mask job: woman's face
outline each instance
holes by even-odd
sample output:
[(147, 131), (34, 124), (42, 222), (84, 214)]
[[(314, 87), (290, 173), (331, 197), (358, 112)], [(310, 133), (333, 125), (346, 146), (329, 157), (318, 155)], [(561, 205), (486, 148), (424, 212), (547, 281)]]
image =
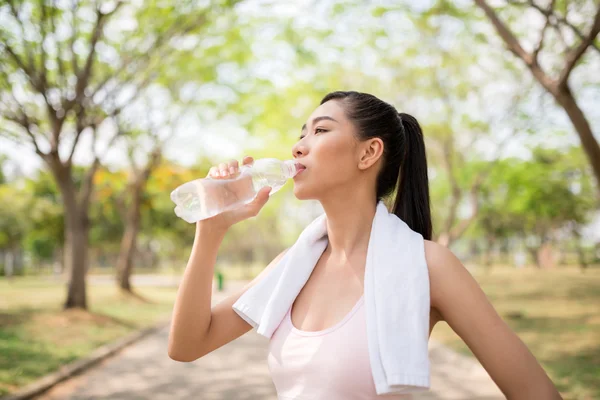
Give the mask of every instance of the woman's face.
[(302, 200), (311, 199), (319, 200), (323, 198), (324, 193), (343, 193), (351, 188), (359, 171), (357, 164), (359, 157), (360, 146), (354, 135), (355, 128), (346, 117), (342, 108), (337, 101), (333, 100), (320, 105), (309, 117), (302, 129), (300, 139), (292, 148), (292, 153), (295, 160), (307, 168), (294, 177), (294, 193), (297, 198)]

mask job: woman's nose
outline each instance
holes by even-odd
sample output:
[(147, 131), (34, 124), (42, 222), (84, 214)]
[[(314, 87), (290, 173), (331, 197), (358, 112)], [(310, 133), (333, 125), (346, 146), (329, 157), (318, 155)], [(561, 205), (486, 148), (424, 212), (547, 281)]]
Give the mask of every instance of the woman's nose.
[(294, 157), (296, 157), (305, 156), (307, 152), (306, 149), (306, 147), (297, 143), (292, 148), (292, 153)]

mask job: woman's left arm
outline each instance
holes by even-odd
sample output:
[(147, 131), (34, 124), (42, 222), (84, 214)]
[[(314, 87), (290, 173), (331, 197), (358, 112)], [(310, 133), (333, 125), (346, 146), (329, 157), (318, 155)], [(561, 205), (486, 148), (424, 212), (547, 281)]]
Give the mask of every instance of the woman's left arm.
[(431, 307), (435, 308), (449, 325), (467, 345), (493, 380), (508, 399), (562, 399), (558, 391), (528, 348), (503, 320), (496, 311), (477, 282), (454, 254), (445, 247), (433, 242), (425, 241), (426, 260), (429, 268), (431, 295)]

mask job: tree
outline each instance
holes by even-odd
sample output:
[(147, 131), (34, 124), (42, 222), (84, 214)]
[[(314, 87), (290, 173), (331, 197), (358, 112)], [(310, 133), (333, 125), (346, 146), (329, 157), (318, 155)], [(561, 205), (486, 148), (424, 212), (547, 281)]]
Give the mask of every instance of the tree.
[[(9, 1), (0, 5), (0, 17), (4, 23), (0, 27), (0, 102), (0, 134), (17, 142), (30, 144), (52, 173), (61, 194), (65, 220), (64, 264), (70, 274), (64, 308), (87, 307), (85, 276), (88, 261), (89, 211), (93, 188), (93, 178), (105, 155), (119, 136), (119, 132), (111, 128), (111, 122), (153, 82), (175, 81), (183, 74), (193, 70), (199, 75), (214, 69), (215, 57), (203, 59), (199, 66), (193, 54), (196, 47), (179, 43), (193, 34), (222, 35), (218, 27), (207, 33), (210, 22), (223, 17), (235, 3), (231, 1), (215, 2), (204, 7), (190, 2), (178, 2), (174, 5), (162, 2), (137, 5), (122, 1), (106, 2), (74, 1), (70, 5), (57, 2)], [(88, 135), (92, 143), (92, 160), (80, 182), (73, 173), (74, 157), (80, 148), (81, 138)], [(97, 149), (99, 137), (108, 135), (104, 152)], [(178, 60), (180, 71), (173, 71), (170, 63)], [(227, 32), (227, 27), (220, 23), (220, 28)], [(219, 46), (207, 45), (212, 51)]]
[[(127, 151), (129, 162), (128, 181), (118, 200), (119, 208), (125, 225), (116, 266), (116, 278), (119, 288), (128, 292), (132, 292), (130, 280), (134, 264), (134, 258), (137, 248), (137, 239), (142, 221), (142, 203), (147, 195), (146, 189), (150, 176), (160, 164), (163, 157), (163, 149), (169, 141), (176, 137), (176, 122), (183, 113), (179, 112), (178, 114), (170, 117), (170, 121), (163, 121), (157, 126), (153, 126), (151, 117), (146, 118), (148, 126), (140, 130), (139, 128), (132, 134), (125, 136), (127, 143)], [(145, 162), (137, 162), (136, 157), (145, 141), (150, 148), (145, 151), (146, 158)], [(154, 109), (149, 104), (145, 107), (149, 113)], [(119, 129), (133, 129), (131, 128), (123, 127)]]
[(23, 253), (22, 242), (29, 228), (29, 221), (25, 217), (28, 203), (30, 198), (28, 193), (21, 189), (16, 188), (14, 185), (2, 184), (0, 187), (0, 252), (3, 256), (4, 272), (4, 276), (11, 277), (16, 270), (22, 268)]
[(0, 185), (6, 183), (7, 180), (4, 171), (4, 167), (8, 158), (5, 154), (0, 154)]
[[(434, 224), (434, 241), (449, 247), (463, 235), (478, 217), (480, 188), (506, 146), (518, 131), (516, 117), (527, 92), (523, 87), (510, 84), (514, 77), (497, 61), (493, 67), (480, 63), (484, 49), (467, 31), (457, 29), (448, 21), (449, 17), (412, 10), (409, 6), (397, 5), (390, 7), (377, 7), (372, 12), (382, 23), (370, 33), (369, 46), (378, 53), (378, 67), (387, 69), (385, 87), (380, 89), (398, 109), (415, 115), (421, 122), (426, 143), (428, 163), (430, 170), (431, 201)], [(499, 94), (496, 81), (508, 82)], [(465, 216), (460, 213), (461, 208), (469, 209)], [(491, 97), (501, 97), (502, 100), (489, 101)], [(397, 24), (397, 18), (403, 18), (403, 23)]]
[[(600, 5), (596, 2), (577, 2), (579, 7), (570, 7), (566, 1), (550, 1), (548, 6), (541, 5), (534, 0), (520, 1), (508, 1), (509, 4), (519, 8), (518, 12), (523, 13), (523, 9), (537, 10), (545, 20), (543, 26), (537, 35), (538, 39), (532, 51), (527, 51), (519, 39), (500, 15), (500, 11), (490, 6), (486, 0), (475, 0), (476, 5), (481, 8), (510, 51), (524, 62), (535, 78), (566, 112), (578, 135), (586, 155), (592, 167), (600, 190), (600, 146), (595, 138), (589, 121), (577, 100), (571, 88), (569, 81), (573, 71), (578, 65), (583, 64), (582, 60), (588, 49), (600, 52), (596, 39), (600, 31)], [(542, 60), (542, 52), (549, 49), (554, 50), (557, 46), (547, 46), (547, 40), (550, 35), (549, 29), (553, 29), (562, 47), (563, 54), (552, 54), (553, 58), (562, 58), (562, 65), (557, 74), (553, 72), (551, 66), (545, 66)], [(573, 22), (571, 14), (577, 14), (575, 18), (585, 20), (585, 26), (579, 26)]]
[[(29, 228), (24, 239), (24, 247), (36, 264), (49, 261), (56, 262), (62, 252), (62, 246), (64, 242), (64, 212), (60, 202), (60, 194), (51, 173), (43, 170), (38, 172), (35, 177), (26, 179), (24, 189), (30, 195), (30, 200), (27, 205), (28, 212)], [(73, 171), (78, 180), (86, 171), (82, 168), (77, 168)]]
[(573, 148), (560, 150), (537, 148), (532, 151), (532, 160), (504, 159), (492, 172), (490, 178), (482, 187), (481, 199), (482, 203), (478, 224), (487, 240), (511, 236), (520, 238), (524, 243), (532, 258), (538, 267), (552, 264), (542, 258), (542, 251), (557, 240), (557, 234), (563, 229), (569, 235), (573, 226), (581, 226), (590, 221), (591, 215), (598, 205), (593, 195), (592, 173), (581, 164), (581, 148)]

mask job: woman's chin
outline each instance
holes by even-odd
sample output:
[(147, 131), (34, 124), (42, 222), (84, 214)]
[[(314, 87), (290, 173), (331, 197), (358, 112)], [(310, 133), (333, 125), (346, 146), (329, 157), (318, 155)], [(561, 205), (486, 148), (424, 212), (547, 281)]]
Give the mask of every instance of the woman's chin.
[(295, 196), (298, 200), (308, 200), (311, 198), (308, 192), (300, 187), (296, 185), (295, 184), (293, 192)]

